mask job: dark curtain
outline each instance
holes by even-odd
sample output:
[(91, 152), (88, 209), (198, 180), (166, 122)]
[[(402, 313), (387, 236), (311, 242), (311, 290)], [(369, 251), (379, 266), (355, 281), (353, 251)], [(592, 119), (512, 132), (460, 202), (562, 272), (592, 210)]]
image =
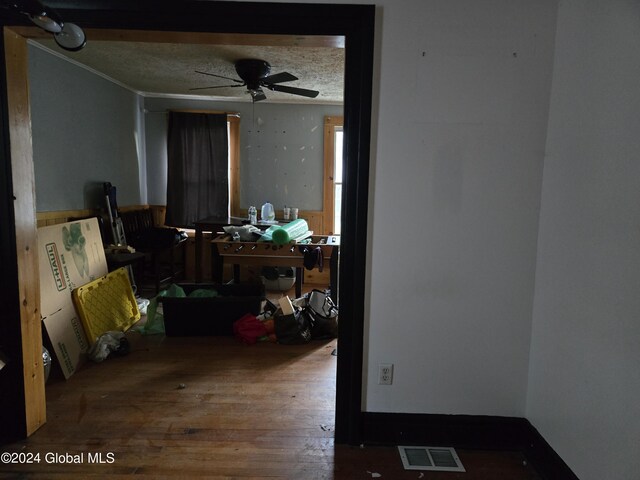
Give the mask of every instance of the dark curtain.
[(195, 220), (211, 216), (227, 218), (229, 197), (228, 190), (228, 139), (226, 114), (209, 114), (170, 112), (168, 134), (168, 164), (166, 224), (178, 227), (192, 227)]

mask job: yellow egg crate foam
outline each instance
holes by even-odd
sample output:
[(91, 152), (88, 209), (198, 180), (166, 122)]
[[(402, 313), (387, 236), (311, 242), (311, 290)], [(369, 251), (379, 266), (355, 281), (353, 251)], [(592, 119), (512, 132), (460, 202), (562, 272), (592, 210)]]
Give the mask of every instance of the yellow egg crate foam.
[(110, 273), (74, 290), (72, 294), (73, 300), (85, 330), (88, 340), (92, 344), (103, 334), (108, 331), (126, 331), (140, 319), (140, 314), (126, 268), (120, 268)]

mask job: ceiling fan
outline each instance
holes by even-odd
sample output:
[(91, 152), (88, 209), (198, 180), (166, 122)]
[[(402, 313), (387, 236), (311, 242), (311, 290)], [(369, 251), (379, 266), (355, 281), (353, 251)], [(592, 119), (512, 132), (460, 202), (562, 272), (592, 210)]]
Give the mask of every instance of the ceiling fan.
[(269, 63), (263, 60), (255, 59), (242, 59), (235, 62), (235, 69), (240, 79), (236, 79), (215, 74), (196, 70), (196, 73), (212, 76), (236, 82), (235, 84), (192, 88), (190, 90), (200, 90), (216, 88), (241, 87), (246, 87), (247, 91), (251, 96), (253, 102), (264, 100), (267, 98), (262, 88), (311, 98), (315, 98), (319, 93), (318, 91), (288, 86), (280, 85), (280, 83), (288, 82), (298, 80), (298, 78), (287, 72), (281, 72), (270, 76), (271, 67)]

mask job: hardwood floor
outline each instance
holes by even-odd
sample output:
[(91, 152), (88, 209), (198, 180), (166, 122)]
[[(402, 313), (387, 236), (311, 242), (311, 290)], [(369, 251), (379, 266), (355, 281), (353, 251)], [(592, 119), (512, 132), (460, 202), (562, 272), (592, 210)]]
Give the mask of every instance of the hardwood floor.
[(53, 377), (47, 386), (47, 423), (29, 439), (0, 447), (0, 451), (40, 460), (28, 465), (0, 463), (0, 478), (30, 479), (117, 478), (156, 479), (163, 478), (258, 479), (279, 478), (309, 480), (324, 479), (348, 480), (374, 478), (398, 479), (491, 479), (530, 480), (538, 478), (519, 452), (457, 451), (468, 473), (444, 473), (404, 471), (396, 447), (366, 447), (335, 446), (333, 440), (336, 358), (332, 353), (338, 341), (317, 341), (303, 346), (288, 346), (268, 343), (246, 346), (225, 337), (171, 338), (160, 336), (144, 336), (130, 332), (131, 352), (124, 357), (111, 357), (101, 364), (87, 363), (67, 381)]

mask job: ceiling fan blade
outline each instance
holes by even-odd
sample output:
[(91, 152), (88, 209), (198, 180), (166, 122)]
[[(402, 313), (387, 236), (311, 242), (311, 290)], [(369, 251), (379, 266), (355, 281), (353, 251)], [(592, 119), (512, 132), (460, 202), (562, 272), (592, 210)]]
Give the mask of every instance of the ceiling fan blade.
[(281, 85), (264, 85), (268, 88), (274, 91), (279, 91), (281, 92), (313, 98), (317, 97), (319, 93), (318, 91), (287, 86)]
[(191, 91), (198, 90), (210, 89), (217, 88), (229, 88), (242, 87), (245, 85), (243, 84), (241, 85), (226, 85), (214, 86), (200, 87), (192, 88), (188, 89)]
[(244, 84), (244, 81), (242, 80), (232, 78), (216, 74), (206, 72), (195, 70), (196, 73), (212, 76), (224, 79), (230, 80), (235, 82)]
[(291, 74), (287, 72), (280, 73), (268, 76), (261, 79), (260, 80), (265, 83), (270, 84), (280, 83), (298, 80), (298, 78)]

